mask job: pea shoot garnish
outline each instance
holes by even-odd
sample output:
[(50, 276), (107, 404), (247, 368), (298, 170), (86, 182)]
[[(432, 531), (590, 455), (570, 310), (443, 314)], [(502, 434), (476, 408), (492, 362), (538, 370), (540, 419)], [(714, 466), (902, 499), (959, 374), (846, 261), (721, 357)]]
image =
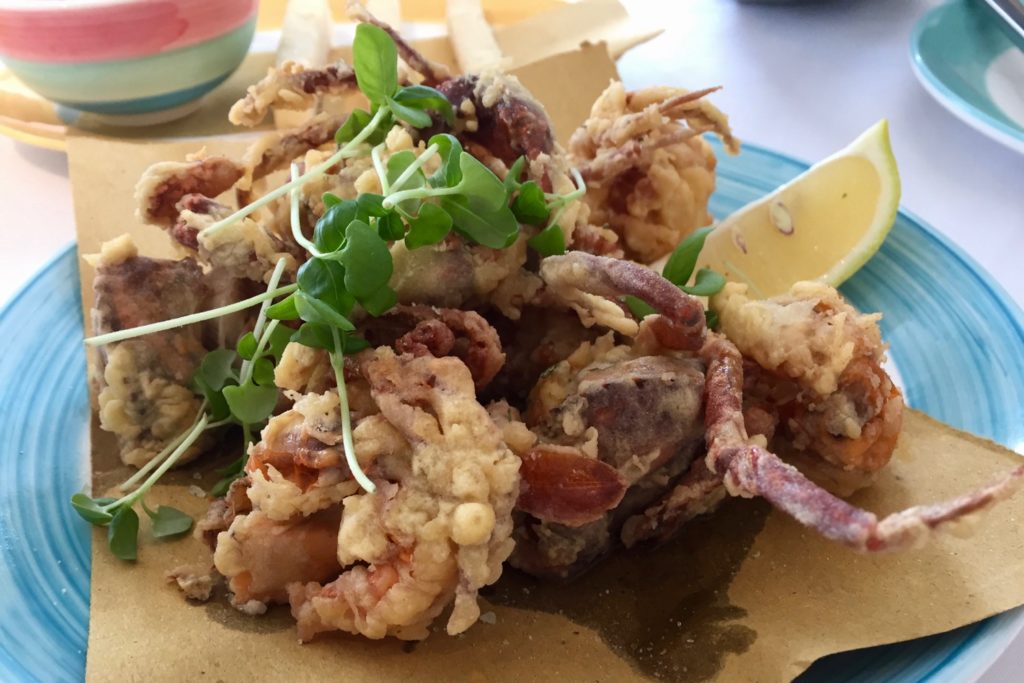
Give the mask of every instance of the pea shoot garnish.
[[(692, 286), (688, 284), (707, 236), (714, 229), (712, 225), (695, 231), (682, 240), (673, 251), (662, 270), (662, 276), (677, 286), (683, 291), (694, 296), (708, 297), (720, 291), (726, 283), (725, 276), (709, 268), (703, 268), (698, 271)], [(634, 296), (627, 296), (622, 300), (636, 318), (641, 319), (658, 311), (645, 302)], [(717, 325), (718, 319), (714, 311), (705, 311), (706, 325), (712, 329)]]

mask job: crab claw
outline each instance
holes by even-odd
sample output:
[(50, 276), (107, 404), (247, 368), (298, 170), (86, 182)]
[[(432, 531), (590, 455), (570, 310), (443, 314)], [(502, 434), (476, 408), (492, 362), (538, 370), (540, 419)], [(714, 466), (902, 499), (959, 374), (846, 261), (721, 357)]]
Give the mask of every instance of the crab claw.
[(543, 520), (575, 527), (600, 519), (607, 511), (617, 506), (626, 492), (627, 484), (617, 470), (600, 460), (586, 456), (574, 448), (551, 445), (542, 445), (532, 449), (523, 456), (520, 471), (522, 486), (516, 508)]
[(589, 326), (597, 322), (627, 336), (635, 336), (639, 329), (638, 323), (624, 312), (619, 302), (623, 296), (634, 296), (653, 307), (660, 315), (647, 319), (658, 342), (667, 349), (696, 351), (702, 347), (706, 330), (703, 304), (699, 300), (687, 294), (651, 269), (633, 262), (574, 251), (561, 256), (551, 256), (541, 261), (540, 274), (552, 294), (576, 310), (584, 324)]
[(856, 507), (829, 493), (809, 480), (797, 469), (748, 439), (742, 416), (742, 359), (736, 347), (726, 339), (717, 335), (710, 340), (702, 352), (708, 364), (705, 415), (708, 443), (707, 468), (723, 478), (726, 489), (732, 496), (763, 497), (775, 507), (827, 538), (863, 552), (893, 551), (922, 545), (932, 533), (943, 529), (971, 514), (981, 512), (1009, 496), (1024, 484), (1024, 466), (1016, 468), (997, 482), (953, 499), (930, 505), (915, 506), (880, 519), (872, 513)]

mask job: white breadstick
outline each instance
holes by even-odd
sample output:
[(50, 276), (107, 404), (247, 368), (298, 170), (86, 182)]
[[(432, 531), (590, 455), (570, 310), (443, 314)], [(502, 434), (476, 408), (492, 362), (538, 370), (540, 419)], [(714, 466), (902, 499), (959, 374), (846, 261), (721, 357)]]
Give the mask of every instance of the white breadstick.
[(478, 72), (499, 66), (503, 59), (503, 54), (485, 17), (480, 0), (447, 0), (446, 5), (447, 22), (450, 40), (460, 69), (463, 73)]
[[(281, 36), (274, 63), (279, 67), (289, 61), (298, 63), (310, 68), (320, 68), (327, 65), (330, 57), (332, 25), (333, 21), (328, 0), (289, 0), (282, 23)], [(310, 111), (288, 110), (273, 110), (273, 117), (276, 129), (289, 129), (298, 127), (310, 117)]]
[(381, 21), (391, 26), (397, 30), (400, 26), (401, 22), (401, 10), (399, 0), (365, 0), (364, 5), (369, 13)]
[(280, 66), (287, 61), (297, 62), (311, 68), (327, 66), (331, 45), (332, 18), (328, 0), (289, 0), (282, 24), (281, 37), (275, 60), (276, 65)]

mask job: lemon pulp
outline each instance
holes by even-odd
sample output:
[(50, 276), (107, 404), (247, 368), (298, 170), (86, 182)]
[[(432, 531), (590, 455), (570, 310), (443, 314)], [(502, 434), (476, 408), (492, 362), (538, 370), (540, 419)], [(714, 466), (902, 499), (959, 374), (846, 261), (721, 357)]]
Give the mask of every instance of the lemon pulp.
[(816, 164), (799, 176), (768, 195), (743, 207), (721, 222), (708, 237), (698, 262), (698, 267), (710, 267), (724, 274), (728, 280), (748, 283), (754, 296), (767, 297), (786, 292), (792, 283), (802, 280), (820, 280), (837, 286), (859, 269), (878, 249), (891, 228), (897, 211), (900, 191), (899, 176), (889, 143), (887, 123), (883, 120), (868, 130), (847, 147)]

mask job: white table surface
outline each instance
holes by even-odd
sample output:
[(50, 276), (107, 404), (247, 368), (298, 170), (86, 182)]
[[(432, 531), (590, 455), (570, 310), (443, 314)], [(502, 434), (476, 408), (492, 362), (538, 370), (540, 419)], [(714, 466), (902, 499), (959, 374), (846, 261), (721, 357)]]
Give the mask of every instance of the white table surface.
[[(888, 118), (903, 185), (903, 205), (951, 238), (997, 278), (1018, 304), (1024, 304), (1024, 185), (1024, 156), (1002, 147), (960, 122), (929, 97), (913, 76), (908, 57), (908, 38), (913, 21), (937, 2), (921, 0), (845, 0), (789, 6), (738, 5), (732, 0), (673, 0), (669, 2), (630, 2), (635, 17), (665, 28), (667, 33), (625, 55), (619, 66), (627, 85), (677, 84), (695, 88), (721, 84), (726, 88), (713, 99), (728, 114), (739, 137), (808, 160), (820, 159), (840, 147), (880, 118)], [(49, 259), (74, 240), (73, 218), (65, 155), (0, 139), (0, 305), (4, 302)], [(1024, 664), (1024, 633), (980, 680), (989, 683), (1019, 681)]]

